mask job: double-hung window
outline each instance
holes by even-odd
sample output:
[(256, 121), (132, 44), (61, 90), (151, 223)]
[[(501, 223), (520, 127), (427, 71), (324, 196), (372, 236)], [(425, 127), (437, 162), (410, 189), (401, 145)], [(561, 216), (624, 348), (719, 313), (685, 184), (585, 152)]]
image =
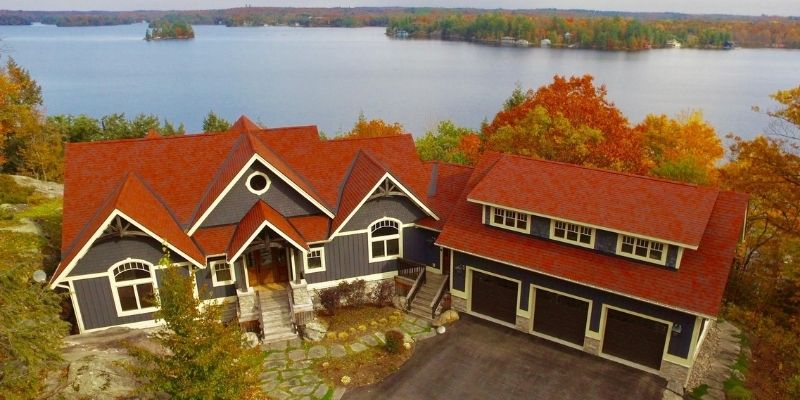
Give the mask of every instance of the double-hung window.
[(496, 207), (492, 207), (492, 213), (490, 221), (490, 225), (513, 230), (525, 233), (529, 233), (530, 221), (530, 215), (525, 213)]
[(309, 273), (325, 271), (325, 266), (324, 247), (312, 247), (307, 255), (306, 260), (305, 269), (304, 273)]
[(622, 235), (622, 239), (620, 242), (618, 249), (618, 253), (626, 256), (660, 264), (664, 264), (666, 256), (666, 245), (661, 242), (625, 235)]
[(382, 261), (399, 258), (401, 255), (401, 233), (399, 221), (391, 219), (384, 219), (374, 222), (369, 228), (369, 254), (370, 262)]
[(152, 264), (143, 261), (133, 260), (128, 260), (112, 267), (111, 272), (111, 279), (113, 295), (119, 316), (131, 315), (138, 314), (155, 310), (155, 283)]
[(210, 266), (211, 270), (212, 280), (213, 286), (219, 286), (230, 285), (235, 282), (235, 271), (232, 264), (228, 263), (223, 260), (219, 261), (213, 261)]
[(556, 220), (552, 220), (551, 227), (551, 238), (555, 240), (561, 241), (574, 244), (585, 247), (593, 247), (595, 232), (593, 228), (577, 224)]

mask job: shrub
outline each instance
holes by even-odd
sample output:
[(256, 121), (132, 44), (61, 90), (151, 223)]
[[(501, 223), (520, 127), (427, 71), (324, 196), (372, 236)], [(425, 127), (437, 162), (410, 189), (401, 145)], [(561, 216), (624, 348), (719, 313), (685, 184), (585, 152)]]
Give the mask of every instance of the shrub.
[(402, 352), (404, 349), (403, 343), (404, 339), (404, 336), (402, 332), (395, 330), (390, 330), (385, 333), (385, 347), (388, 352), (392, 354), (396, 354)]
[(335, 309), (339, 307), (341, 293), (338, 286), (317, 290), (316, 293), (319, 300), (320, 304), (328, 315), (335, 315)]
[(341, 282), (338, 286), (341, 296), (341, 301), (348, 306), (359, 306), (364, 305), (366, 297), (366, 281), (359, 279), (349, 282)]
[(392, 304), (392, 298), (394, 294), (394, 281), (381, 281), (374, 287), (370, 293), (369, 298), (371, 303), (377, 306), (387, 306)]
[(22, 204), (26, 203), (28, 198), (34, 191), (34, 189), (29, 187), (19, 185), (11, 176), (5, 175), (0, 175), (0, 204)]

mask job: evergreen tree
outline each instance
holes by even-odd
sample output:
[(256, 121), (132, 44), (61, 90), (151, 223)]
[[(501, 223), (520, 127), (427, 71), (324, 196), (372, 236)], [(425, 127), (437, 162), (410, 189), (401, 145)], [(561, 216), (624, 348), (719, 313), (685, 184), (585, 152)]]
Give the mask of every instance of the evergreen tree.
[(221, 322), (222, 305), (218, 304), (202, 305), (194, 294), (195, 274), (182, 267), (173, 265), (166, 250), (160, 264), (165, 268), (155, 301), (159, 310), (155, 314), (156, 318), (165, 321), (165, 328), (155, 333), (155, 341), (167, 351), (156, 353), (140, 348), (130, 348), (131, 354), (139, 361), (130, 367), (133, 373), (144, 381), (139, 390), (145, 394), (167, 393), (172, 399), (253, 399), (264, 398), (259, 385), (264, 356), (258, 348), (249, 349), (236, 322), (226, 325)]
[(219, 116), (215, 113), (213, 111), (209, 111), (203, 122), (202, 128), (204, 132), (223, 132), (228, 130), (231, 126), (230, 122)]
[(60, 296), (42, 284), (37, 283), (31, 280), (35, 265), (0, 265), (0, 399), (15, 399), (36, 398), (46, 374), (57, 366), (61, 358), (62, 339), (69, 331), (69, 324), (61, 320), (59, 316), (61, 311)]

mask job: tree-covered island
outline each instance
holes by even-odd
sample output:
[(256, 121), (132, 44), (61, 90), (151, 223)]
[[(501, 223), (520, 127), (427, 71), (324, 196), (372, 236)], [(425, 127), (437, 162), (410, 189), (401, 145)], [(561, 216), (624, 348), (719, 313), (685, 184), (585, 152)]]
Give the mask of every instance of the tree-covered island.
[(176, 21), (168, 19), (161, 19), (150, 23), (145, 35), (144, 39), (148, 41), (155, 40), (166, 40), (170, 39), (183, 40), (193, 39), (195, 36), (192, 26), (188, 23), (180, 20)]

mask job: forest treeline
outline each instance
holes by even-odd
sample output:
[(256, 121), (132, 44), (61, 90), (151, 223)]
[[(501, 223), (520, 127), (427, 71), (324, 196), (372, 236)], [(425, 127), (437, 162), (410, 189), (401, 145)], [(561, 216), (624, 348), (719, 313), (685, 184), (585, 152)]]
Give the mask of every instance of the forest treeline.
[(387, 27), (389, 34), (404, 30), (410, 37), (483, 42), (498, 42), (503, 36), (525, 40), (537, 47), (545, 38), (551, 46), (613, 50), (637, 50), (664, 47), (671, 38), (680, 41), (683, 47), (702, 48), (723, 48), (726, 43), (735, 42), (737, 46), (755, 48), (769, 47), (786, 48), (800, 48), (800, 17), (708, 15), (693, 15), (673, 13), (631, 13), (584, 10), (514, 10), (504, 11), (473, 9), (413, 8), (289, 8), (245, 7), (221, 10), (165, 11), (85, 12), (0, 11), (0, 25), (24, 25), (36, 22), (61, 26), (91, 26), (128, 24), (169, 18), (194, 25), (256, 26), (271, 25), (284, 25), (310, 27), (353, 27), (374, 26)]
[(529, 42), (532, 46), (538, 46), (545, 42), (547, 46), (589, 49), (612, 50), (639, 50), (668, 47), (668, 41), (677, 40), (683, 47), (698, 48), (722, 48), (734, 46), (757, 48), (765, 47), (788, 48), (800, 48), (800, 20), (790, 18), (706, 19), (700, 17), (677, 19), (642, 19), (631, 17), (614, 16), (610, 17), (546, 15), (525, 15), (512, 13), (495, 12), (476, 15), (466, 15), (458, 13), (421, 15), (405, 15), (391, 18), (386, 33), (395, 36), (400, 32), (413, 38), (428, 38), (498, 43), (505, 37)]
[(180, 39), (191, 39), (195, 37), (193, 29), (190, 24), (183, 20), (166, 17), (165, 18), (154, 21), (150, 23), (145, 35), (145, 40)]

